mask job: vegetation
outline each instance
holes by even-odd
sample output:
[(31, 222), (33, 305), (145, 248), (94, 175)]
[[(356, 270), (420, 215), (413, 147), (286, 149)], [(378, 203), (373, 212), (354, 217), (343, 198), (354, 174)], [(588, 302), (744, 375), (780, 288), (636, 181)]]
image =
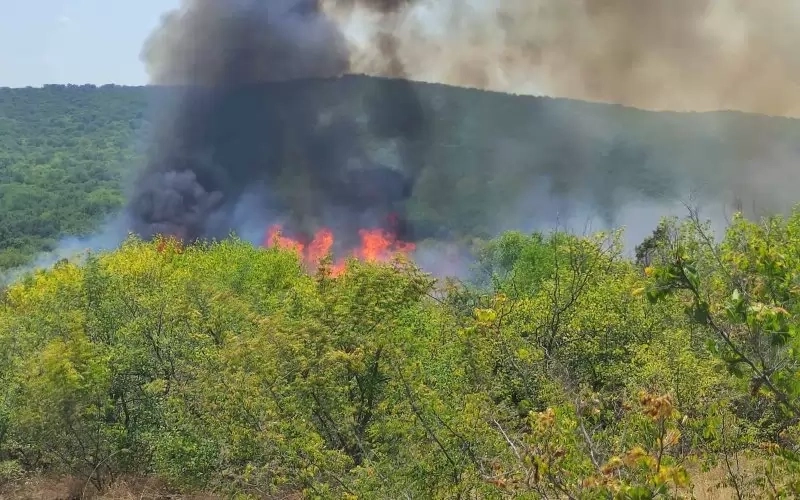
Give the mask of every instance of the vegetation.
[(149, 243), (130, 239), (120, 249), (36, 273), (3, 291), (0, 309), (0, 481), (12, 485), (28, 473), (61, 474), (81, 478), (86, 488), (106, 489), (124, 477), (153, 476), (184, 492), (204, 490), (236, 498), (277, 498), (294, 493), (310, 498), (690, 498), (705, 470), (722, 470), (722, 487), (739, 498), (788, 497), (800, 493), (798, 450), (800, 373), (798, 280), (800, 276), (800, 210), (789, 217), (753, 223), (739, 217), (718, 244), (697, 219), (666, 220), (639, 249), (637, 263), (621, 257), (618, 233), (588, 237), (511, 233), (481, 244), (475, 283), (437, 282), (401, 258), (388, 265), (351, 261), (345, 273), (333, 277), (326, 261), (310, 274), (291, 250), (261, 249), (235, 239), (187, 247), (166, 239)]
[[(798, 120), (734, 113), (656, 113), (609, 105), (505, 94), (414, 82), (411, 95), (419, 99), (428, 127), (415, 147), (415, 164), (405, 166), (421, 170), (408, 209), (413, 222), (425, 234), (440, 238), (490, 237), (499, 228), (552, 227), (554, 221), (540, 219), (555, 212), (551, 204), (580, 199), (590, 211), (616, 226), (615, 212), (623, 202), (655, 203), (681, 195), (686, 186), (698, 189), (699, 194), (731, 203), (738, 194), (743, 209), (769, 213), (788, 210), (797, 198), (792, 188), (796, 169), (790, 160), (800, 139)], [(168, 89), (145, 87), (50, 85), (40, 89), (0, 89), (0, 271), (27, 263), (36, 253), (52, 249), (62, 237), (86, 234), (123, 204), (123, 186), (143, 160), (141, 144), (150, 132), (151, 111), (163, 112), (171, 94)], [(356, 113), (366, 105), (385, 105), (387, 110), (408, 108), (408, 92), (385, 79), (351, 76), (336, 80), (265, 87), (266, 102), (288, 103), (293, 91), (325, 96)], [(372, 95), (397, 96), (398, 102), (362, 102)]]
[(41, 89), (0, 89), (0, 270), (25, 264), (36, 252), (52, 249), (61, 236), (84, 234), (94, 229), (105, 215), (119, 208), (122, 203), (121, 183), (124, 176), (124, 168), (132, 163), (135, 157), (135, 132), (141, 130), (146, 103), (145, 91), (139, 88), (48, 85)]
[[(747, 171), (759, 151), (783, 151), (800, 137), (800, 129), (790, 120), (727, 114), (686, 115), (648, 113), (611, 106), (514, 96), (420, 84), (414, 86), (432, 119), (419, 180), (409, 207), (414, 223), (475, 241), (476, 272), (470, 281), (436, 280), (402, 258), (388, 265), (351, 261), (345, 272), (335, 275), (326, 260), (311, 274), (291, 250), (257, 248), (237, 239), (186, 246), (170, 240), (145, 242), (132, 238), (116, 250), (36, 272), (0, 290), (0, 494), (28, 496), (32, 478), (56, 477), (68, 482), (75, 498), (96, 490), (116, 499), (139, 484), (158, 484), (177, 493), (208, 492), (232, 498), (572, 498), (681, 498), (711, 496), (791, 498), (800, 492), (800, 211), (754, 223), (738, 216), (718, 241), (694, 213), (686, 220), (665, 219), (629, 260), (623, 256), (620, 233), (586, 236), (509, 232), (490, 240), (491, 214), (518, 213), (525, 190), (545, 179), (555, 194), (585, 198), (611, 218), (621, 190), (658, 200), (683, 182), (735, 189), (747, 185)], [(64, 236), (85, 234), (122, 205), (122, 187), (142, 155), (136, 141), (149, 131), (145, 107), (161, 89), (49, 85), (42, 89), (0, 89), (0, 270), (20, 265)], [(344, 85), (355, 99), (381, 80), (352, 77), (325, 85)], [(780, 205), (783, 192), (776, 189), (769, 198)]]

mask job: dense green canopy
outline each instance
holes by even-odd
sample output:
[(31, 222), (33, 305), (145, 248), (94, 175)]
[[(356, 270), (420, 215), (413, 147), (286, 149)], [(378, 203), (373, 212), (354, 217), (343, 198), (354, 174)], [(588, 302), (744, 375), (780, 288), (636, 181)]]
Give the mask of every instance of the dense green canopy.
[(93, 230), (104, 217), (122, 205), (122, 180), (137, 160), (135, 145), (136, 132), (141, 130), (147, 102), (146, 91), (141, 88), (78, 86), (51, 86), (40, 89), (0, 89), (0, 269), (22, 265), (36, 252), (52, 249), (60, 237), (85, 234)]
[[(753, 222), (737, 216), (722, 239), (715, 239), (694, 212), (685, 220), (665, 219), (637, 249), (635, 260), (623, 256), (620, 232), (578, 237), (560, 232), (506, 232), (492, 238), (501, 219), (510, 227), (536, 211), (521, 210), (537, 180), (546, 178), (556, 192), (590, 201), (612, 221), (619, 194), (661, 201), (685, 181), (716, 195), (738, 188), (783, 207), (791, 184), (766, 175), (748, 192), (757, 152), (787, 151), (799, 133), (794, 121), (732, 114), (702, 115), (656, 114), (615, 107), (419, 85), (420, 94), (437, 112), (429, 152), (408, 210), (414, 222), (469, 241), (476, 257), (469, 281), (436, 280), (403, 257), (389, 263), (351, 261), (344, 273), (333, 275), (327, 258), (309, 270), (291, 250), (259, 248), (235, 238), (186, 246), (171, 240), (141, 241), (131, 236), (120, 248), (31, 273), (0, 289), (0, 496), (27, 498), (32, 477), (72, 477), (80, 485), (71, 497), (115, 487), (128, 478), (159, 478), (171, 492), (208, 492), (228, 498), (582, 498), (797, 497), (800, 488), (800, 211)], [(142, 160), (140, 141), (150, 131), (145, 111), (157, 88), (49, 86), (42, 89), (0, 89), (0, 269), (20, 265), (64, 236), (86, 234), (123, 204), (123, 187)], [(376, 80), (352, 79), (346, 85), (373, 85)]]
[(478, 265), (482, 284), (438, 283), (402, 259), (388, 265), (351, 261), (345, 273), (332, 278), (327, 263), (309, 275), (291, 250), (259, 249), (235, 239), (191, 248), (168, 241), (129, 241), (116, 251), (39, 272), (5, 290), (0, 299), (0, 469), (0, 485), (28, 473), (71, 474), (102, 490), (124, 475), (163, 477), (172, 489), (271, 499), (298, 492), (309, 498), (610, 498), (683, 497), (710, 487), (718, 493), (739, 491), (744, 495), (798, 492), (798, 398), (800, 394), (797, 281), (800, 277), (800, 214), (759, 224), (737, 220), (722, 245), (710, 243), (701, 224), (666, 222), (640, 252), (641, 264), (620, 258), (617, 234), (588, 237), (510, 233), (483, 245)]
[[(800, 140), (798, 120), (732, 113), (656, 113), (609, 105), (557, 99), (528, 97), (420, 83), (410, 88), (423, 110), (426, 131), (414, 145), (417, 164), (405, 166), (419, 172), (407, 209), (412, 223), (425, 235), (438, 238), (491, 237), (502, 229), (552, 227), (556, 211), (563, 217), (567, 205), (579, 206), (585, 213), (614, 227), (626, 203), (655, 206), (681, 200), (692, 190), (697, 199), (715, 198), (743, 209), (770, 213), (789, 209), (796, 201), (794, 191), (798, 171), (791, 159)], [(168, 108), (172, 89), (156, 87), (82, 86), (50, 85), (40, 89), (0, 89), (0, 270), (27, 262), (36, 252), (51, 249), (60, 238), (90, 233), (107, 215), (121, 208), (126, 185), (144, 163), (144, 146), (152, 127), (152, 117)], [(365, 106), (385, 106), (388, 111), (405, 103), (380, 102), (369, 96), (398, 96), (409, 100), (408, 93), (394, 93), (391, 80), (351, 76), (338, 79), (262, 90), (280, 96), (293, 90), (339, 96), (341, 112), (357, 113)], [(282, 179), (270, 188), (294, 192), (303, 190), (303, 179)], [(653, 228), (639, 228), (642, 236)]]

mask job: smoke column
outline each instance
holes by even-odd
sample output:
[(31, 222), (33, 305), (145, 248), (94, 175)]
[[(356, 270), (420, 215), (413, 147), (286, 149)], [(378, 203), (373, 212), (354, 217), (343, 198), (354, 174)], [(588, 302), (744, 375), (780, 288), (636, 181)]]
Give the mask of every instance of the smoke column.
[[(750, 0), (422, 0), (402, 5), (397, 13), (397, 52), (405, 73), (415, 79), (510, 92), (618, 103), (653, 110), (709, 110), (730, 109), (774, 115), (800, 116), (800, 21), (800, 3), (793, 0), (771, 0), (763, 3)], [(381, 30), (373, 11), (341, 0), (325, 0), (325, 6), (342, 27), (353, 47), (352, 70), (372, 74), (387, 74), (375, 42)]]
[[(396, 214), (398, 238), (435, 245), (453, 237), (492, 236), (503, 230), (584, 229), (590, 220), (593, 230), (624, 225), (630, 249), (652, 231), (661, 215), (686, 213), (680, 202), (699, 189), (703, 204), (715, 208), (717, 227), (735, 209), (758, 215), (784, 210), (797, 202), (796, 186), (800, 184), (800, 128), (795, 120), (724, 113), (649, 113), (591, 104), (499, 95), (411, 83), (414, 79), (501, 91), (619, 103), (652, 110), (734, 110), (800, 117), (800, 3), (789, 1), (705, 0), (184, 0), (180, 8), (167, 14), (142, 51), (154, 94), (146, 163), (128, 193), (128, 206), (88, 239), (65, 239), (54, 252), (39, 257), (34, 267), (49, 265), (83, 247), (96, 250), (116, 247), (129, 229), (148, 239), (159, 232), (188, 240), (227, 236), (232, 231), (259, 243), (272, 221), (305, 236), (324, 226), (334, 230), (342, 251), (354, 245), (358, 228), (380, 226)], [(417, 244), (416, 259), (442, 269), (442, 251)], [(343, 75), (359, 73), (398, 78), (368, 82)]]
[[(513, 93), (551, 96), (628, 105), (647, 110), (697, 111), (735, 110), (777, 116), (800, 117), (800, 28), (800, 3), (790, 0), (755, 2), (747, 0), (419, 0), (398, 5), (393, 14), (394, 50), (401, 77)], [(568, 143), (553, 161), (543, 160), (536, 170), (546, 174), (537, 181), (520, 181), (530, 194), (518, 196), (518, 210), (507, 209), (497, 222), (497, 228), (519, 227), (519, 219), (530, 220), (531, 206), (542, 207), (545, 182), (557, 191), (567, 186), (561, 201), (583, 204), (578, 219), (603, 217), (604, 210), (615, 223), (637, 220), (641, 207), (677, 206), (677, 212), (685, 213), (680, 202), (701, 183), (713, 192), (719, 212), (731, 213), (737, 204), (747, 213), (781, 211), (798, 201), (792, 186), (800, 182), (799, 151), (788, 141), (779, 142), (756, 126), (742, 126), (738, 118), (719, 116), (697, 118), (707, 125), (698, 131), (711, 143), (725, 144), (730, 160), (724, 167), (686, 159), (678, 150), (674, 162), (649, 169), (658, 174), (651, 184), (659, 183), (680, 200), (640, 197), (641, 189), (625, 190), (626, 177), (596, 171), (597, 148), (586, 147), (610, 125), (557, 114), (549, 118), (555, 128), (562, 127), (569, 141), (554, 137), (550, 144)], [(386, 25), (374, 12), (357, 3), (340, 0), (323, 0), (324, 9), (341, 26), (351, 48), (351, 71), (375, 75), (394, 75), (377, 49)], [(647, 151), (660, 144), (660, 137), (638, 137), (608, 153), (621, 155), (620, 165), (635, 161), (640, 165), (652, 163)], [(637, 137), (634, 125), (624, 135)], [(497, 153), (496, 165), (508, 154)], [(518, 179), (526, 178), (526, 172), (514, 172)], [(540, 142), (531, 132), (531, 142)]]
[[(355, 228), (384, 223), (411, 194), (420, 149), (413, 146), (425, 129), (424, 116), (408, 82), (400, 82), (348, 103), (335, 86), (321, 84), (326, 79), (339, 77), (350, 70), (350, 57), (345, 37), (313, 0), (185, 0), (179, 10), (169, 13), (147, 43), (143, 55), (153, 82), (162, 92), (148, 162), (133, 191), (128, 208), (134, 231), (145, 237), (166, 233), (186, 240), (227, 235), (245, 212), (249, 219), (277, 214), (287, 217), (293, 231), (311, 231), (324, 224), (354, 235)], [(383, 39), (382, 56), (392, 73), (402, 73), (391, 37)], [(388, 17), (398, 6), (386, 1), (360, 2), (358, 6)]]
[[(486, 108), (453, 98), (455, 90), (423, 98), (409, 80), (437, 81), (458, 85), (622, 103), (650, 109), (696, 110), (725, 108), (790, 115), (800, 103), (797, 85), (800, 70), (793, 41), (793, 5), (782, 0), (759, 9), (743, 0), (249, 0), (184, 0), (181, 8), (168, 14), (146, 45), (143, 56), (160, 96), (147, 163), (131, 193), (127, 213), (134, 231), (147, 238), (161, 232), (185, 239), (226, 236), (230, 231), (261, 233), (275, 218), (291, 230), (306, 235), (323, 226), (333, 228), (344, 247), (352, 243), (358, 228), (384, 224), (391, 214), (399, 215), (401, 239), (418, 240), (426, 235), (445, 236), (454, 225), (483, 236), (510, 228), (536, 229), (567, 213), (577, 227), (586, 219), (600, 220), (607, 227), (627, 220), (638, 226), (635, 239), (643, 238), (657, 224), (657, 215), (644, 222), (639, 215), (674, 206), (684, 189), (709, 184), (717, 197), (745, 194), (781, 206), (795, 198), (787, 187), (798, 181), (797, 152), (751, 126), (740, 129), (736, 118), (699, 118), (703, 140), (664, 158), (666, 139), (648, 136), (634, 124), (576, 112), (573, 104), (550, 105), (543, 100), (528, 107), (531, 117), (515, 103), (500, 115)], [(351, 92), (343, 75), (361, 72), (398, 78)], [(726, 170), (706, 168), (704, 143), (718, 144), (732, 160)], [(680, 125), (670, 126), (671, 134), (690, 140)], [(406, 212), (425, 213), (422, 223)], [(475, 139), (485, 132), (494, 134), (483, 142)], [(724, 206), (733, 200), (712, 200)]]

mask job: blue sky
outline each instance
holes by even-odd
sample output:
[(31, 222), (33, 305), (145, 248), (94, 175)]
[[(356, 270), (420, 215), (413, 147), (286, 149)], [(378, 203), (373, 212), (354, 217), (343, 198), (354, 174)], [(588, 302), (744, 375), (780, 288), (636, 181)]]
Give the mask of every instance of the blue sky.
[(139, 56), (145, 38), (157, 25), (162, 14), (177, 6), (180, 0), (0, 0), (0, 86), (37, 86), (47, 83), (142, 84), (146, 83), (146, 75)]

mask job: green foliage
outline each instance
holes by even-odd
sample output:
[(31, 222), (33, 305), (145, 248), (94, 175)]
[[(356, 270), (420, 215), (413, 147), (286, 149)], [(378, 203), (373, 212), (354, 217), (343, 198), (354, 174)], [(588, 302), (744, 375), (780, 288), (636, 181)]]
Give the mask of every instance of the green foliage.
[(686, 302), (686, 311), (695, 322), (709, 329), (713, 334), (711, 348), (726, 364), (731, 373), (738, 377), (751, 379), (753, 395), (761, 393), (776, 400), (779, 410), (800, 418), (800, 409), (795, 402), (800, 393), (800, 380), (796, 376), (800, 365), (797, 318), (798, 308), (796, 283), (800, 273), (800, 261), (797, 250), (800, 239), (800, 213), (795, 212), (788, 220), (778, 217), (767, 219), (760, 224), (736, 217), (720, 246), (714, 245), (703, 228), (695, 223), (678, 235), (669, 259), (649, 270), (652, 280), (647, 295), (653, 303), (674, 292), (683, 292)]
[[(709, 351), (725, 364), (730, 374), (746, 385), (747, 392), (738, 396), (738, 418), (756, 423), (756, 441), (773, 456), (761, 484), (776, 495), (796, 491), (795, 479), (776, 485), (771, 479), (779, 468), (785, 476), (795, 477), (800, 466), (796, 433), (800, 412), (797, 402), (800, 395), (800, 360), (798, 348), (798, 279), (800, 275), (800, 212), (795, 211), (787, 218), (775, 216), (756, 223), (737, 216), (718, 245), (694, 216), (682, 227), (673, 226), (669, 236), (665, 233), (661, 246), (667, 250), (654, 266), (646, 269), (650, 279), (647, 295), (651, 302), (659, 302), (676, 293), (683, 302), (686, 315), (706, 332)], [(731, 481), (743, 481), (731, 472)]]
[(136, 150), (136, 134), (144, 130), (143, 112), (148, 98), (143, 88), (48, 85), (41, 89), (0, 89), (0, 270), (25, 264), (34, 253), (51, 249), (60, 237), (83, 235), (96, 228), (103, 218), (118, 209), (123, 204), (122, 185), (138, 156)]
[(0, 460), (7, 481), (37, 471), (78, 475), (101, 489), (126, 474), (155, 474), (181, 490), (207, 490), (253, 498), (299, 494), (308, 498), (690, 498), (695, 476), (714, 466), (724, 472), (723, 486), (751, 495), (789, 496), (797, 490), (799, 427), (793, 411), (796, 375), (793, 343), (799, 216), (761, 226), (738, 219), (721, 245), (715, 243), (695, 224), (665, 223), (648, 249), (648, 261), (637, 264), (622, 257), (619, 234), (591, 236), (507, 234), (485, 245), (479, 261), (482, 278), (477, 285), (439, 283), (403, 259), (383, 265), (352, 261), (343, 274), (333, 277), (327, 262), (310, 275), (291, 251), (257, 248), (235, 239), (186, 247), (173, 240), (145, 242), (132, 238), (115, 251), (37, 272), (8, 287), (0, 297)]
[[(432, 84), (401, 82), (405, 91), (410, 84), (426, 119), (424, 132), (404, 146), (415, 160), (404, 166), (417, 173), (412, 199), (407, 204), (409, 215), (420, 234), (468, 239), (493, 235), (500, 222), (506, 227), (530, 227), (540, 221), (531, 221), (545, 199), (582, 199), (605, 222), (612, 222), (620, 200), (632, 194), (655, 202), (673, 200), (681, 186), (704, 186), (700, 195), (722, 200), (732, 189), (758, 204), (760, 210), (784, 210), (793, 201), (791, 190), (776, 182), (763, 189), (741, 181), (752, 178), (757, 158), (740, 155), (736, 145), (740, 137), (757, 137), (760, 152), (791, 150), (800, 138), (800, 129), (795, 120), (737, 113), (655, 113), (610, 105), (489, 92)], [(48, 85), (40, 89), (0, 89), (0, 271), (27, 263), (38, 252), (51, 250), (61, 238), (86, 234), (122, 205), (125, 181), (143, 165), (143, 146), (153, 131), (150, 112), (161, 113), (170, 101), (169, 89), (154, 86), (144, 87)], [(265, 85), (264, 92), (276, 92), (276, 100), (308, 99), (294, 92), (336, 96), (339, 112), (361, 113), (370, 95), (397, 97), (401, 101), (377, 103), (385, 112), (407, 106), (408, 91), (395, 92), (398, 81), (351, 75), (306, 85), (293, 83)], [(270, 185), (278, 199), (302, 191), (304, 180), (289, 176)], [(379, 147), (369, 135), (358, 139), (367, 148)], [(291, 165), (308, 159), (290, 158)], [(275, 100), (267, 95), (258, 102)]]
[(24, 477), (24, 471), (20, 464), (16, 461), (11, 460), (8, 460), (0, 462), (0, 488), (2, 488), (8, 484), (12, 484), (20, 480)]

